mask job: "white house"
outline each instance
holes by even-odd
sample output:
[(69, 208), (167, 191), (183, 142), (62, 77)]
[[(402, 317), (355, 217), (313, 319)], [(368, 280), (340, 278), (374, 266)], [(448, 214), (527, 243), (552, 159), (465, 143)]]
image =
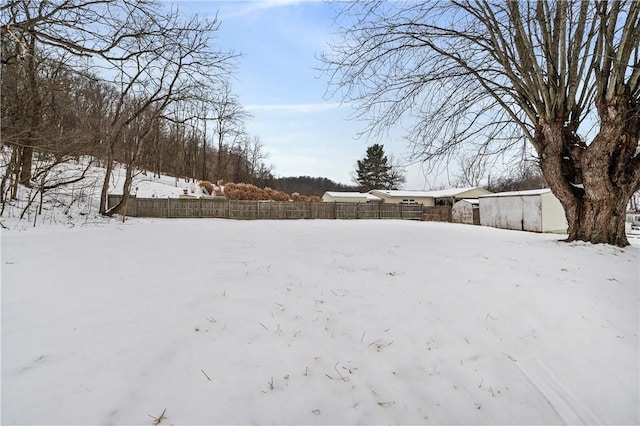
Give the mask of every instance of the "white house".
[(374, 195), (368, 193), (352, 192), (340, 192), (328, 191), (323, 194), (322, 199), (323, 202), (330, 202), (353, 203), (382, 202), (382, 200)]
[(550, 189), (541, 189), (524, 191), (505, 192), (479, 196), (480, 225), (506, 229), (551, 233), (566, 233), (568, 225), (563, 207)]
[(393, 203), (397, 204), (401, 203), (410, 204), (422, 204), (426, 206), (445, 205), (452, 205), (458, 200), (469, 198), (477, 198), (481, 195), (490, 194), (490, 191), (477, 187), (471, 187), (469, 188), (455, 188), (433, 191), (388, 190), (372, 190), (368, 192), (380, 198), (386, 203)]
[(452, 207), (451, 215), (453, 223), (459, 223), (480, 225), (479, 210), (479, 199), (463, 199), (456, 202)]

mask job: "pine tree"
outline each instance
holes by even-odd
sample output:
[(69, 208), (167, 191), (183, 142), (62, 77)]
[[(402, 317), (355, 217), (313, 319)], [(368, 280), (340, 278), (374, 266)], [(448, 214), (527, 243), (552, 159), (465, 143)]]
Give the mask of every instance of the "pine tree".
[(369, 191), (373, 189), (397, 189), (398, 185), (406, 181), (402, 172), (390, 164), (388, 159), (384, 152), (384, 146), (379, 144), (375, 144), (367, 148), (366, 157), (357, 161), (356, 175), (354, 179), (360, 186), (362, 191)]

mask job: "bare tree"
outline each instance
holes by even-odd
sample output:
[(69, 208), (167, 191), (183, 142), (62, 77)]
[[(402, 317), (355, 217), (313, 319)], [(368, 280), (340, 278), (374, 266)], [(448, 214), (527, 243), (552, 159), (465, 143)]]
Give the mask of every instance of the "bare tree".
[(94, 56), (115, 60), (125, 58), (128, 54), (122, 47), (123, 43), (140, 35), (127, 32), (129, 25), (121, 25), (122, 19), (117, 17), (139, 15), (143, 11), (147, 12), (154, 3), (149, 0), (136, 1), (124, 0), (64, 0), (55, 2), (30, 0), (9, 0), (0, 7), (0, 39), (3, 46), (10, 46), (11, 52), (3, 49), (2, 62), (3, 66), (14, 66), (21, 69), (20, 82), (27, 106), (22, 113), (24, 118), (23, 129), (19, 141), (13, 140), (9, 145), (16, 151), (15, 162), (12, 167), (18, 177), (18, 183), (31, 187), (32, 163), (34, 149), (38, 149), (43, 136), (41, 130), (43, 111), (43, 102), (40, 84), (44, 57), (50, 63), (55, 61), (57, 57), (66, 57), (57, 61), (73, 68), (72, 60), (80, 65), (87, 57)]
[(264, 162), (269, 158), (269, 154), (264, 149), (264, 144), (258, 136), (254, 136), (253, 138), (245, 140), (247, 143), (245, 153), (246, 151), (246, 160), (248, 168), (249, 183), (254, 184), (256, 183), (260, 174), (264, 179), (265, 172), (268, 168), (269, 172), (271, 167), (267, 167)]
[(216, 180), (226, 178), (227, 170), (230, 159), (229, 153), (237, 140), (244, 136), (244, 121), (251, 116), (240, 103), (238, 98), (232, 91), (231, 83), (227, 81), (219, 87), (213, 96), (210, 113), (213, 119), (214, 133), (217, 144), (217, 160), (214, 175)]
[(345, 99), (359, 106), (361, 116), (371, 119), (369, 129), (373, 131), (394, 126), (404, 119), (415, 123), (408, 136), (416, 156), (426, 161), (451, 159), (461, 148), (476, 144), (489, 154), (502, 153), (516, 147), (523, 138), (535, 149), (545, 179), (564, 207), (569, 225), (569, 239), (628, 246), (624, 222), (626, 206), (632, 194), (640, 188), (640, 1), (543, 1), (533, 2), (453, 0), (449, 2), (349, 2), (336, 21), (342, 38), (322, 58), (332, 86)]
[(59, 165), (71, 160), (77, 161), (82, 154), (94, 155), (99, 147), (99, 127), (92, 107), (99, 99), (100, 86), (86, 69), (74, 69), (69, 60), (70, 54), (56, 55), (33, 48), (30, 54), (20, 53), (20, 48), (14, 40), (3, 37), (0, 92), (2, 121), (2, 145), (10, 152), (4, 173), (0, 181), (0, 201), (4, 212), (5, 203), (18, 197), (18, 185), (28, 187), (28, 201), (22, 215), (26, 214), (38, 195), (42, 202), (46, 192), (67, 185), (74, 184), (85, 177), (87, 168), (74, 168), (78, 175), (61, 174)]
[[(43, 94), (40, 78), (43, 68), (42, 57), (67, 57), (69, 68), (82, 75), (79, 65), (90, 65), (118, 93), (99, 106), (105, 119), (99, 123), (100, 134), (96, 139), (106, 160), (106, 178), (103, 184), (100, 212), (111, 215), (125, 211), (133, 175), (143, 153), (148, 152), (147, 146), (157, 138), (160, 121), (173, 121), (169, 106), (192, 98), (205, 89), (211, 91), (229, 77), (235, 53), (214, 50), (214, 38), (218, 28), (217, 19), (203, 21), (197, 17), (185, 18), (174, 8), (168, 8), (154, 0), (63, 0), (59, 1), (11, 0), (0, 6), (0, 37), (2, 41), (2, 65), (15, 64), (17, 85), (24, 99), (21, 113), (12, 115), (21, 118), (20, 128), (11, 142), (13, 153), (9, 169), (23, 185), (32, 185), (32, 160), (34, 152), (41, 149), (40, 141), (47, 138), (42, 131)], [(127, 163), (127, 175), (124, 182), (122, 202), (107, 211), (106, 198), (115, 156)]]
[[(197, 154), (199, 163), (199, 170), (197, 174), (203, 180), (209, 180), (228, 179), (239, 172), (237, 166), (233, 172), (229, 170), (232, 160), (236, 160), (237, 152), (244, 152), (241, 150), (242, 140), (247, 136), (244, 129), (244, 121), (251, 116), (240, 103), (238, 97), (233, 93), (230, 81), (226, 80), (214, 87), (206, 86), (194, 101), (193, 125), (201, 139), (199, 146), (202, 152)], [(212, 140), (210, 144), (210, 135)]]
[[(112, 123), (111, 146), (115, 145), (120, 139), (121, 133), (127, 127), (136, 126), (138, 134), (128, 140), (129, 148), (126, 152), (127, 172), (123, 188), (123, 197), (119, 203), (104, 212), (108, 215), (125, 213), (132, 181), (143, 148), (150, 142), (149, 138), (157, 121), (164, 119), (173, 121), (190, 119), (172, 116), (170, 105), (197, 97), (205, 85), (211, 87), (224, 81), (232, 67), (231, 61), (234, 55), (212, 50), (213, 37), (218, 28), (217, 21), (201, 21), (196, 16), (185, 22), (176, 10), (172, 10), (163, 16), (158, 11), (146, 21), (136, 20), (131, 32), (153, 29), (150, 33), (134, 40), (127, 50), (135, 53), (125, 62), (120, 61), (116, 62), (117, 77), (120, 81), (121, 101)], [(106, 198), (106, 191), (110, 176), (106, 176), (103, 188), (102, 204)], [(130, 108), (125, 115), (124, 105)]]
[(469, 186), (473, 187), (480, 186), (486, 177), (488, 169), (487, 157), (474, 155), (461, 155), (458, 159), (458, 166), (459, 172), (457, 176), (457, 183), (463, 186)]

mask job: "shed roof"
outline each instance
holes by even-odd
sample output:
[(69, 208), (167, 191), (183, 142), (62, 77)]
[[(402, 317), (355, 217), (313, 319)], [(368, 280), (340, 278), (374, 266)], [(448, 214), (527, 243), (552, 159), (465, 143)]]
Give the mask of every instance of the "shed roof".
[(542, 188), (544, 189), (539, 189), (520, 191), (501, 192), (499, 193), (488, 194), (480, 196), (480, 198), (497, 197), (521, 196), (533, 196), (545, 194), (551, 192), (551, 189), (547, 188)]

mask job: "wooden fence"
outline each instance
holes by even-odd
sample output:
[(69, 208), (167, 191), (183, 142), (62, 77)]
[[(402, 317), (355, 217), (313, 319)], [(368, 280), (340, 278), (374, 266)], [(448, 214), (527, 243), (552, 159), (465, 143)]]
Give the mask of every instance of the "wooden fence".
[(424, 215), (423, 220), (428, 221), (448, 222), (452, 222), (452, 207), (447, 205), (443, 206), (424, 206)]
[[(128, 201), (126, 215), (130, 217), (177, 218), (206, 218), (251, 219), (398, 219), (423, 220), (423, 205), (386, 204), (382, 203), (348, 203), (302, 202), (250, 201), (230, 200), (223, 198), (138, 198), (132, 195)], [(121, 199), (122, 195), (110, 194), (108, 198), (108, 206), (115, 206)]]

